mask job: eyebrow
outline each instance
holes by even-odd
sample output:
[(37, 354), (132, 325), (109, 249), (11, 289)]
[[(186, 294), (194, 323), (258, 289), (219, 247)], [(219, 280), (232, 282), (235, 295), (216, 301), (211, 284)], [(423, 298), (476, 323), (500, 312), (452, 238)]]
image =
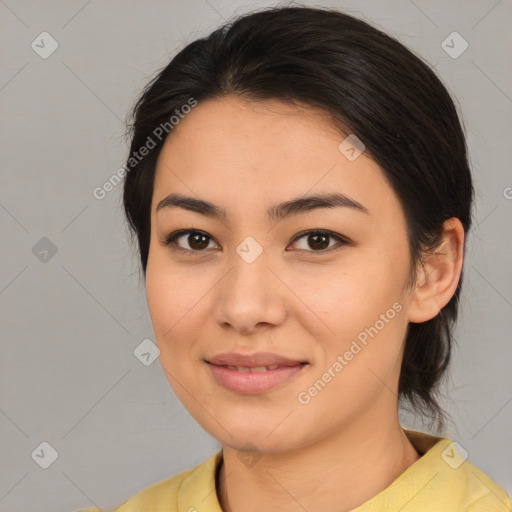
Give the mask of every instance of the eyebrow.
[[(341, 193), (326, 193), (307, 196), (298, 197), (270, 207), (267, 211), (267, 218), (271, 221), (276, 222), (289, 217), (306, 213), (317, 209), (326, 208), (344, 207), (353, 209), (364, 213), (369, 214), (368, 209), (358, 202)], [(179, 208), (198, 213), (208, 217), (227, 222), (228, 216), (225, 208), (205, 200), (173, 193), (167, 196), (158, 203), (156, 207), (157, 212), (165, 208)]]

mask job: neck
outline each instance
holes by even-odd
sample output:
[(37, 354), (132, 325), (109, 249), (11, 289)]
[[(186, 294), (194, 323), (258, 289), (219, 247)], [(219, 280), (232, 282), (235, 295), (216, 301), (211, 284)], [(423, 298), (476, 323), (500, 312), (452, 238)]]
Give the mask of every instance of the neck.
[(263, 510), (279, 510), (285, 512), (297, 512), (305, 510), (321, 510), (325, 512), (342, 512), (349, 511), (369, 500), (390, 485), (393, 481), (420, 457), (406, 436), (398, 421), (398, 417), (387, 423), (380, 418), (361, 418), (357, 426), (349, 427), (308, 447), (282, 453), (265, 454), (251, 467), (246, 466), (237, 456), (237, 450), (223, 446), (223, 461), (218, 477), (217, 486), (220, 505), (224, 512), (259, 512)]

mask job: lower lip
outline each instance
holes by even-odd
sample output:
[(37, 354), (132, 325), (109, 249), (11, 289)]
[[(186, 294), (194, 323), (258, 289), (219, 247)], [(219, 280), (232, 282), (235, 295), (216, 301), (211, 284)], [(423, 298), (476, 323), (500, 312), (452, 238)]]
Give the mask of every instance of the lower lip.
[(256, 394), (265, 392), (289, 380), (301, 371), (307, 365), (303, 364), (294, 366), (285, 366), (277, 368), (273, 370), (267, 370), (263, 372), (241, 372), (223, 367), (207, 363), (211, 370), (216, 381), (228, 390), (245, 394)]

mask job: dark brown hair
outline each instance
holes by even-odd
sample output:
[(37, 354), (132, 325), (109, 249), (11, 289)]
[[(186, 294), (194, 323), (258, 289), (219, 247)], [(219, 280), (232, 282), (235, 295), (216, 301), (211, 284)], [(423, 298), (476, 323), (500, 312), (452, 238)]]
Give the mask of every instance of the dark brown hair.
[[(130, 156), (145, 145), (150, 136), (155, 144), (146, 156), (132, 165), (125, 178), (123, 201), (129, 228), (137, 238), (143, 272), (145, 277), (150, 238), (150, 212), (156, 161), (165, 138), (154, 137), (156, 127), (169, 123), (170, 117), (193, 98), (198, 102), (233, 94), (249, 100), (275, 99), (321, 109), (331, 117), (343, 132), (355, 134), (365, 145), (367, 154), (379, 165), (401, 202), (407, 221), (412, 267), (437, 246), (443, 221), (451, 217), (459, 218), (466, 232), (470, 229), (473, 189), (463, 129), (450, 94), (431, 68), (395, 39), (363, 21), (336, 10), (296, 6), (292, 7), (276, 7), (247, 14), (226, 24), (206, 37), (191, 42), (148, 84), (133, 111)], [(453, 297), (435, 318), (426, 322), (409, 324), (399, 383), (399, 395), (403, 406), (409, 404), (421, 415), (442, 425), (445, 416), (436, 398), (440, 381), (449, 363), (453, 339), (452, 328), (457, 316), (461, 279)], [(412, 270), (411, 283), (416, 279)]]

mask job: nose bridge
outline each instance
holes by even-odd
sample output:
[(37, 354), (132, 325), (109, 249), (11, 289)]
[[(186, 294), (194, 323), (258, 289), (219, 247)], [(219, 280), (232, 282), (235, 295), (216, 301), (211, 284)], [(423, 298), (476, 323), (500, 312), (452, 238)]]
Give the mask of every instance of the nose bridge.
[(245, 293), (264, 289), (269, 285), (268, 280), (271, 274), (267, 268), (268, 260), (268, 253), (260, 243), (252, 236), (246, 236), (236, 247), (230, 258), (230, 265), (232, 268), (230, 280), (232, 285), (245, 288)]
[(229, 257), (229, 271), (222, 283), (217, 296), (216, 312), (217, 322), (224, 325), (230, 324), (236, 330), (248, 332), (259, 324), (278, 324), (282, 322), (285, 316), (285, 309), (279, 297), (276, 280), (272, 273), (267, 266), (269, 262), (266, 252), (261, 244), (253, 237), (248, 236), (238, 245)]

